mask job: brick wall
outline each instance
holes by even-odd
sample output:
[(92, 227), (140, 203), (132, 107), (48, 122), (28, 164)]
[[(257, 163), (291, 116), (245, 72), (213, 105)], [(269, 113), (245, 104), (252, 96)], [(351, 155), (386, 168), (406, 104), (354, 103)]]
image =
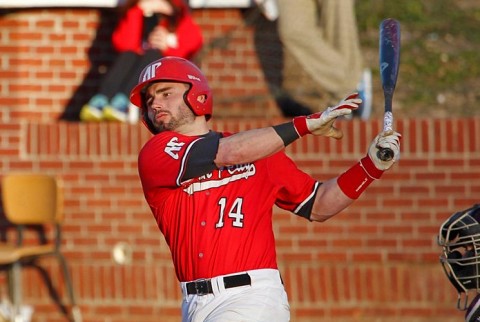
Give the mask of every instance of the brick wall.
[[(114, 21), (111, 10), (79, 9), (0, 10), (0, 133), (0, 165), (2, 174), (14, 171), (35, 171), (56, 174), (64, 180), (66, 221), (63, 249), (69, 262), (79, 303), (86, 322), (161, 321), (179, 321), (180, 293), (167, 248), (144, 201), (136, 169), (137, 152), (150, 136), (141, 124), (91, 123), (74, 122), (80, 107), (94, 91), (99, 76), (113, 58), (107, 37)], [(439, 225), (452, 213), (475, 203), (480, 192), (480, 118), (464, 119), (405, 119), (397, 120), (395, 126), (403, 135), (402, 158), (398, 165), (377, 182), (352, 206), (332, 220), (322, 224), (313, 224), (282, 211), (275, 210), (275, 226), (279, 262), (291, 303), (292, 321), (459, 321), (463, 316), (455, 309), (456, 293), (448, 283), (438, 262), (439, 249), (435, 240)], [(215, 90), (217, 115), (212, 124), (214, 129), (235, 131), (277, 123), (283, 121), (271, 100), (254, 46), (255, 28), (249, 25), (252, 12), (233, 9), (207, 9), (193, 12), (204, 30), (208, 46), (199, 59)], [(337, 175), (364, 154), (369, 142), (381, 127), (378, 117), (366, 122), (357, 119), (338, 122), (347, 135), (339, 142), (321, 138), (307, 137), (288, 148), (288, 152), (306, 172), (321, 180)], [(36, 309), (33, 321), (44, 322), (66, 321), (52, 299), (39, 271), (28, 267), (23, 274), (23, 301)], [(129, 244), (133, 251), (133, 264), (119, 265), (112, 260), (111, 249), (120, 241)], [(51, 274), (54, 288), (66, 302), (66, 298), (56, 261), (46, 259), (40, 263)], [(0, 292), (6, 293), (6, 280), (3, 273), (0, 278)], [(238, 116), (230, 120), (224, 116)]]

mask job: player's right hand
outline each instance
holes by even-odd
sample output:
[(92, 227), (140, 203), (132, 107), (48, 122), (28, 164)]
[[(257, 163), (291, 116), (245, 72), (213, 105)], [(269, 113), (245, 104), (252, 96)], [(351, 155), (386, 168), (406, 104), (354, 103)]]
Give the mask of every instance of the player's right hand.
[(352, 111), (357, 109), (362, 102), (360, 98), (358, 93), (352, 93), (347, 97), (341, 101), (340, 101), (338, 105), (332, 107), (328, 107), (325, 111), (309, 115), (306, 119), (306, 124), (308, 129), (312, 134), (316, 135), (320, 135), (330, 137), (337, 139), (341, 139), (343, 136), (343, 132), (333, 126), (334, 121), (339, 117), (348, 115), (352, 113)]

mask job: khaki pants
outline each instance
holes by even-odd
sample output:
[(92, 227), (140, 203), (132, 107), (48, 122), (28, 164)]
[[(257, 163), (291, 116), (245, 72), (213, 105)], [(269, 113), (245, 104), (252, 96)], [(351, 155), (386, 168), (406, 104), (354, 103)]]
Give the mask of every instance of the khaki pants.
[[(278, 31), (286, 52), (284, 57), (291, 57), (302, 70), (315, 83), (306, 85), (321, 91), (327, 91), (330, 96), (337, 101), (355, 90), (360, 80), (363, 66), (363, 59), (361, 54), (354, 8), (354, 0), (277, 0), (279, 9)], [(283, 76), (286, 83), (291, 82), (291, 85), (283, 85), (288, 91), (299, 92), (295, 87), (299, 87), (299, 80), (287, 70)], [(286, 69), (292, 62), (285, 61)]]

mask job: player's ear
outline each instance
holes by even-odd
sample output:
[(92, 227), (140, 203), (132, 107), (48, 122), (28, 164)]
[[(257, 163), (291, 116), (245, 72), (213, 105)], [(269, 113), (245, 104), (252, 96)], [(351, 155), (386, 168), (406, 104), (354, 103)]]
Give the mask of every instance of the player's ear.
[(197, 101), (201, 103), (204, 103), (205, 102), (207, 98), (206, 95), (201, 95), (197, 96)]

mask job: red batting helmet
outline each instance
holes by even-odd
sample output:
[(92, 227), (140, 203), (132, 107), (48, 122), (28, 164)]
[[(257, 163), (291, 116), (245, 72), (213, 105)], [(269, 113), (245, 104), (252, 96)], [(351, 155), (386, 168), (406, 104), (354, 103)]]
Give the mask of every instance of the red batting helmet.
[[(211, 118), (213, 106), (212, 94), (206, 78), (198, 67), (188, 60), (178, 57), (169, 56), (171, 57), (164, 57), (151, 63), (144, 68), (140, 75), (138, 84), (132, 90), (130, 96), (131, 103), (142, 109), (144, 123), (148, 127), (150, 131), (155, 132), (151, 127), (146, 112), (146, 107), (143, 102), (144, 98), (144, 91), (151, 83), (162, 81), (177, 82), (189, 84), (190, 88), (185, 93), (184, 98), (185, 102), (196, 116), (205, 115), (207, 120)], [(198, 101), (198, 97), (204, 95), (206, 99), (202, 101)]]

